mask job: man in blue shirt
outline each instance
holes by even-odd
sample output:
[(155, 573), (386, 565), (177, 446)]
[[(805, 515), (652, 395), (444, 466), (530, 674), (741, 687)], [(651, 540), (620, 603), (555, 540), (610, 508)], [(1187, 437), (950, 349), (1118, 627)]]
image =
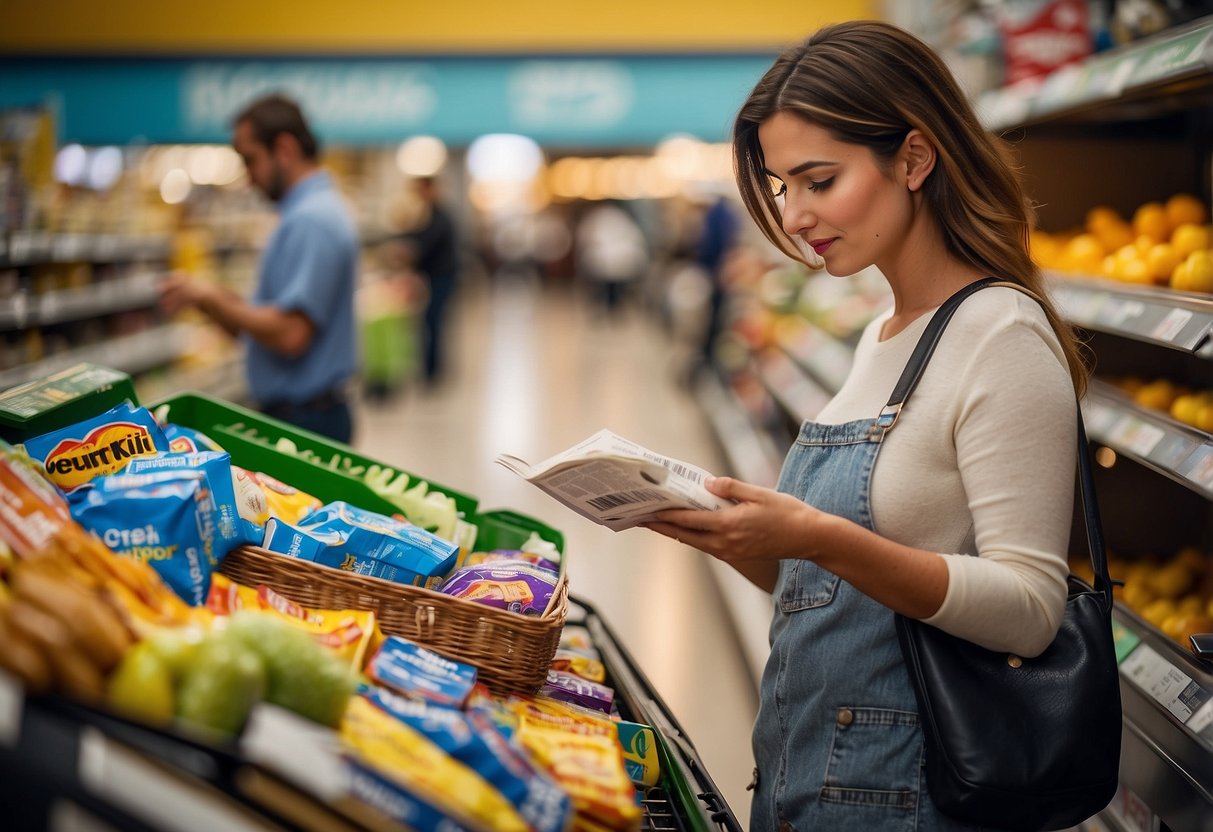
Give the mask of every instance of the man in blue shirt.
[(170, 313), (185, 307), (197, 308), (246, 344), (248, 387), (264, 413), (343, 442), (351, 441), (352, 419), (344, 388), (356, 369), (354, 298), (358, 259), (358, 240), (354, 224), (328, 174), (318, 166), (318, 144), (296, 103), (280, 96), (271, 96), (252, 103), (234, 119), (233, 146), (244, 161), (251, 183), (277, 204), (281, 219), (262, 256), (255, 293), (248, 301), (219, 286), (176, 274), (166, 279), (161, 288), (161, 305)]

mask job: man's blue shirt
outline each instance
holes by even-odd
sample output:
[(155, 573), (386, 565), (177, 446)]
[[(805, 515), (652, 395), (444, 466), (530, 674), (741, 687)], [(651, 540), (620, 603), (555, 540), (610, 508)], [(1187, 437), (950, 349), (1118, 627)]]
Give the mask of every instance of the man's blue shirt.
[(280, 222), (269, 241), (259, 267), (258, 284), (251, 302), (258, 306), (271, 305), (286, 311), (297, 311), (305, 315), (316, 328), (311, 346), (298, 358), (290, 358), (266, 349), (247, 335), (247, 375), (251, 396), (262, 404), (301, 403), (341, 386), (355, 371), (357, 363), (354, 312), (354, 298), (358, 261), (358, 239), (356, 229), (328, 173), (318, 172), (295, 184), (279, 204)]

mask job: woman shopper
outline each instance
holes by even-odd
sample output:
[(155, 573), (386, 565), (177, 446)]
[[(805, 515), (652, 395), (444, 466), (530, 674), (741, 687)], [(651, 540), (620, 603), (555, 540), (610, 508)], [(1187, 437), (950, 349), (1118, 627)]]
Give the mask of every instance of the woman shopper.
[(884, 23), (855, 21), (826, 27), (779, 57), (753, 90), (736, 119), (733, 143), (739, 188), (750, 213), (769, 239), (794, 259), (820, 264), (839, 277), (876, 265), (892, 289), (893, 307), (864, 329), (847, 382), (813, 422), (802, 425), (774, 491), (722, 477), (709, 482), (711, 491), (738, 504), (715, 512), (670, 511), (649, 527), (722, 559), (775, 597), (775, 611), (753, 742), (756, 766), (751, 830), (930, 830), (967, 828), (937, 811), (925, 787), (922, 729), (894, 627), (895, 611), (992, 650), (1035, 657), (1053, 641), (1063, 613), (1076, 446), (1074, 391), (1084, 388), (1085, 373), (1073, 335), (1051, 307), (1011, 287), (989, 287), (964, 301), (945, 331), (911, 400), (891, 431), (876, 421), (934, 310), (961, 288), (991, 275), (1043, 296), (1041, 276), (1028, 254), (1029, 207), (1001, 144), (982, 129), (947, 68), (929, 48), (911, 35)]

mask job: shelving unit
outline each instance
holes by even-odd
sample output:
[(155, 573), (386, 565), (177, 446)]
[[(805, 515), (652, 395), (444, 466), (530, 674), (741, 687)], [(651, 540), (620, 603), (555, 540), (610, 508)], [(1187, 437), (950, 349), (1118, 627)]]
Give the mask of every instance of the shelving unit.
[[(1092, 58), (1037, 82), (987, 93), (976, 103), (987, 127), (1012, 138), (1044, 227), (1065, 228), (1079, 224), (1089, 207), (1107, 203), (1128, 214), (1134, 206), (1181, 191), (1196, 193), (1208, 204), (1213, 196), (1213, 16)], [(1213, 831), (1213, 668), (1119, 602), (1114, 612), (1124, 715), (1121, 790), (1108, 809), (1082, 826), (1090, 831), (1142, 829), (1205, 832)], [(1178, 543), (1213, 551), (1213, 435), (1141, 406), (1113, 385), (1094, 379), (1082, 407), (1091, 442), (1111, 449), (1124, 463), (1096, 471), (1108, 546), (1115, 551), (1148, 551)], [(1213, 296), (1049, 273), (1049, 289), (1064, 317), (1090, 333), (1099, 371), (1126, 362), (1140, 375), (1177, 373), (1180, 381), (1202, 389), (1213, 376)], [(776, 344), (751, 355), (747, 369), (779, 404), (786, 423), (769, 429), (771, 444), (785, 448), (800, 419), (812, 418), (839, 388), (850, 367), (851, 346), (804, 319), (776, 327)], [(1111, 165), (1118, 173), (1112, 178), (1100, 167)]]

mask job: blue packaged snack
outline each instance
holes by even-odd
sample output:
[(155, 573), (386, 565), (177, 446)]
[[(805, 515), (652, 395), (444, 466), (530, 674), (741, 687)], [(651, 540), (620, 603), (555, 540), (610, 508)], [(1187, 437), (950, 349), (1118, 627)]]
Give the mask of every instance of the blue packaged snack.
[(184, 601), (195, 606), (204, 605), (209, 589), (211, 575), (221, 556), (218, 552), (217, 513), (213, 494), (203, 473), (197, 470), (177, 470), (135, 475), (122, 475), (98, 478), (93, 487), (71, 504), (72, 517), (83, 527), (94, 533), (117, 554), (147, 562)]
[(562, 788), (533, 765), (521, 750), (506, 740), (484, 714), (475, 711), (466, 713), (405, 698), (382, 688), (367, 686), (362, 692), (363, 697), (423, 735), (447, 754), (475, 771), (513, 805), (522, 819), (536, 832), (560, 832), (566, 828), (571, 812), (571, 800)]
[(87, 485), (96, 477), (117, 473), (124, 469), (132, 459), (167, 452), (169, 448), (168, 440), (150, 412), (127, 401), (104, 413), (85, 421), (28, 440), (24, 443), (28, 456), (41, 462), (49, 479), (64, 492), (70, 492)]
[(169, 444), (169, 453), (184, 453), (209, 451), (222, 452), (224, 449), (203, 433), (192, 428), (175, 424), (169, 423), (163, 425), (162, 429)]
[(477, 672), (475, 667), (450, 660), (412, 642), (397, 636), (390, 636), (383, 642), (367, 667), (367, 675), (373, 680), (403, 695), (423, 699), (434, 704), (461, 709), (475, 685)]
[(216, 513), (215, 521), (218, 534), (217, 559), (221, 560), (232, 549), (240, 545), (262, 542), (263, 532), (253, 524), (241, 517), (233, 483), (230, 455), (225, 452), (204, 451), (200, 452), (163, 454), (132, 460), (122, 476), (170, 472), (164, 479), (170, 480), (174, 478), (173, 472), (197, 470), (202, 473), (214, 498)]
[(360, 509), (343, 502), (333, 502), (311, 513), (294, 527), (273, 519), (267, 524), (263, 546), (272, 551), (299, 557), (332, 567), (402, 583), (422, 584), (429, 578), (445, 574), (457, 559), (459, 546), (405, 522)]

